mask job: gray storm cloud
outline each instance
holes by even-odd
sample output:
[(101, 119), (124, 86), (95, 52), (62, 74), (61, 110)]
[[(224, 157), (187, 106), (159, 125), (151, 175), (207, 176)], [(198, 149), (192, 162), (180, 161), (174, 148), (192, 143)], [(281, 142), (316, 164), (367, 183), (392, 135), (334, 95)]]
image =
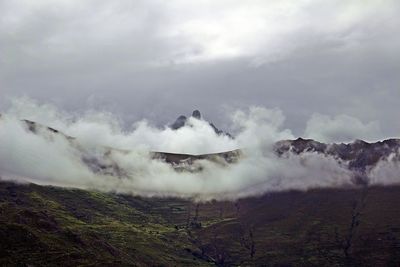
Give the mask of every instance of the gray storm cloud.
[[(136, 122), (130, 130), (123, 130), (118, 122), (111, 114), (90, 112), (83, 114), (71, 114), (61, 111), (50, 105), (40, 105), (26, 99), (15, 101), (11, 109), (2, 114), (0, 121), (0, 173), (2, 178), (17, 181), (28, 181), (41, 184), (85, 188), (149, 196), (170, 196), (189, 197), (204, 200), (213, 199), (232, 199), (269, 192), (294, 189), (303, 190), (319, 187), (352, 186), (353, 173), (332, 157), (314, 153), (290, 154), (284, 157), (278, 157), (273, 151), (273, 146), (276, 141), (293, 138), (291, 130), (283, 128), (285, 118), (280, 110), (260, 107), (252, 107), (234, 112), (231, 118), (235, 139), (215, 134), (208, 123), (191, 117), (186, 126), (176, 130), (156, 127), (145, 121)], [(207, 160), (199, 160), (194, 163), (202, 169), (198, 172), (177, 172), (170, 164), (150, 158), (148, 151), (161, 151), (198, 154), (231, 150), (241, 148), (244, 156), (236, 163), (220, 164)], [(125, 174), (122, 178), (103, 173), (95, 173), (81, 160), (84, 155), (101, 156), (107, 147), (126, 150), (130, 152), (112, 152), (110, 158)], [(372, 172), (373, 182), (388, 184), (399, 182), (396, 178), (382, 180), (385, 173), (398, 173), (395, 165), (389, 163), (389, 168), (382, 162)], [(63, 135), (53, 134), (44, 128), (32, 133), (20, 119), (30, 119), (55, 128), (70, 136), (76, 137), (76, 142), (71, 143)]]
[(77, 110), (84, 112), (87, 107), (106, 107), (130, 123), (146, 118), (160, 124), (182, 112), (198, 109), (213, 117), (213, 121), (219, 124), (224, 119), (214, 114), (222, 114), (220, 108), (226, 105), (241, 109), (250, 106), (279, 107), (287, 116), (286, 125), (297, 135), (302, 134), (307, 120), (314, 112), (329, 115), (345, 114), (367, 121), (380, 121), (382, 137), (399, 135), (400, 124), (393, 123), (397, 118), (400, 95), (399, 84), (400, 54), (397, 49), (400, 45), (400, 2), (396, 0), (339, 1), (299, 0), (258, 0), (250, 1), (224, 0), (217, 1), (149, 0), (144, 1), (66, 0), (53, 1), (43, 0), (0, 0), (0, 112), (7, 110), (7, 97), (26, 95), (45, 102), (52, 102), (71, 112)]

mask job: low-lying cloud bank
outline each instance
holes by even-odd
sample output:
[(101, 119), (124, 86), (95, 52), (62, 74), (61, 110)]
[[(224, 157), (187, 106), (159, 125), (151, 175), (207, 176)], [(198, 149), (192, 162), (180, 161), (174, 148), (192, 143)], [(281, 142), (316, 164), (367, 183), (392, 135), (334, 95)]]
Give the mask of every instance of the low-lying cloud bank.
[(346, 142), (350, 142), (357, 138), (361, 138), (364, 140), (374, 140), (378, 136), (382, 136), (379, 122), (375, 121), (364, 123), (357, 118), (342, 114), (334, 117), (333, 118), (329, 116), (316, 113), (312, 115), (310, 119), (308, 120), (304, 135), (310, 138), (323, 142), (334, 142), (338, 141)]
[[(7, 112), (3, 113), (0, 119), (0, 176), (4, 179), (19, 181), (28, 181), (40, 184), (86, 188), (150, 196), (172, 196), (187, 197), (204, 200), (214, 199), (234, 199), (268, 192), (294, 189), (305, 190), (318, 187), (337, 187), (353, 185), (354, 175), (347, 167), (345, 162), (340, 162), (331, 156), (309, 152), (298, 155), (290, 153), (284, 157), (279, 157), (274, 152), (273, 147), (276, 141), (294, 138), (290, 130), (282, 128), (285, 118), (280, 110), (255, 107), (234, 112), (231, 118), (235, 139), (222, 135), (217, 135), (206, 121), (190, 118), (186, 126), (174, 131), (168, 127), (158, 128), (145, 121), (141, 121), (132, 126), (132, 130), (124, 130), (119, 121), (110, 114), (97, 112), (89, 112), (83, 115), (68, 114), (48, 105), (38, 105), (31, 101), (18, 99)], [(241, 148), (244, 153), (238, 163), (224, 164), (207, 160), (199, 160), (194, 163), (201, 171), (176, 171), (172, 165), (159, 160), (152, 159), (148, 151), (162, 151), (178, 153), (201, 154), (233, 150)], [(379, 163), (367, 173), (371, 184), (392, 184), (400, 182), (400, 170), (398, 161), (390, 158)], [(21, 119), (28, 119), (59, 130), (74, 140), (50, 131), (45, 127), (37, 127), (33, 133)], [(95, 172), (88, 164), (88, 158), (100, 166), (114, 166), (111, 172), (102, 168)]]

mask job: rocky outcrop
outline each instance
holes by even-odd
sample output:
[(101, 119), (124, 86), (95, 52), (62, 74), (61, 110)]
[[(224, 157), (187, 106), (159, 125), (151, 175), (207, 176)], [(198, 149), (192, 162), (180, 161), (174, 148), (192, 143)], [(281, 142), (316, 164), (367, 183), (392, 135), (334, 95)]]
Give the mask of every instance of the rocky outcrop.
[[(169, 127), (174, 130), (178, 130), (188, 124), (187, 123), (188, 118), (186, 116), (182, 115), (176, 119), (174, 123), (172, 123)], [(217, 128), (212, 122), (208, 122), (209, 124), (213, 129), (215, 133), (219, 135), (223, 135), (233, 138), (233, 136), (232, 135)], [(191, 117), (199, 120), (203, 120), (201, 114), (199, 110), (194, 110), (192, 113)]]
[(310, 139), (305, 139), (299, 138), (295, 140), (284, 140), (276, 143), (274, 149), (279, 156), (289, 152), (297, 154), (308, 152), (319, 153), (332, 156), (337, 159), (348, 162), (349, 169), (363, 171), (370, 167), (375, 165), (378, 161), (386, 159), (390, 156), (393, 155), (400, 159), (400, 139), (389, 139), (372, 143), (360, 140), (356, 140), (352, 143), (326, 144)]
[(170, 125), (170, 128), (176, 130), (183, 127), (184, 126), (185, 126), (187, 119), (187, 117), (183, 115), (182, 115), (178, 117), (174, 123)]
[(193, 117), (200, 120), (201, 118), (201, 114), (199, 110), (194, 110), (192, 114), (192, 118)]

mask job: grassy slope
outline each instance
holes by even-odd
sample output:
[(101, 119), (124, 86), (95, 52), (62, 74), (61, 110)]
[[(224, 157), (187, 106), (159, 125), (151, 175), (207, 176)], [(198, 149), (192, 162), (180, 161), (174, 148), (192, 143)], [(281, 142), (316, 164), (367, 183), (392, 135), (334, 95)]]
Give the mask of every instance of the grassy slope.
[[(157, 265), (163, 266), (230, 265), (307, 266), (335, 265), (400, 266), (400, 187), (347, 190), (322, 189), (305, 192), (288, 192), (271, 194), (256, 198), (245, 199), (237, 202), (215, 202), (197, 205), (186, 200), (176, 199), (144, 198), (80, 190), (32, 185), (18, 185), (0, 182), (0, 265), (32, 265), (95, 266), (104, 265), (140, 266)], [(346, 250), (346, 243), (349, 239), (351, 246)], [(351, 229), (352, 215), (356, 215)]]

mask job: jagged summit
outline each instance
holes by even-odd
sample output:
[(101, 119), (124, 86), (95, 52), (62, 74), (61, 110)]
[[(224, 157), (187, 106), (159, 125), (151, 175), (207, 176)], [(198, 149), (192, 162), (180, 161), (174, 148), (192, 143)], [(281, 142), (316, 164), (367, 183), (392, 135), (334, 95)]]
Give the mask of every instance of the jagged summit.
[[(175, 120), (176, 121), (169, 126), (172, 129), (176, 130), (181, 128), (185, 126), (187, 122), (188, 118), (186, 116), (182, 115), (181, 115)], [(217, 128), (212, 122), (208, 122), (211, 127), (212, 127), (216, 134), (221, 135), (225, 135), (231, 137), (229, 138), (233, 138), (231, 134), (225, 132)], [(192, 113), (191, 117), (199, 120), (203, 120), (201, 114), (202, 113), (198, 110), (194, 110)]]
[(170, 128), (174, 129), (175, 130), (176, 130), (182, 127), (186, 124), (187, 118), (186, 116), (182, 115), (178, 117), (174, 123), (170, 125)]
[(197, 119), (201, 119), (201, 114), (199, 110), (194, 110), (192, 113), (192, 117), (196, 118)]
[[(175, 122), (170, 125), (170, 129), (171, 128), (175, 130), (176, 130), (184, 126), (185, 126), (186, 123), (188, 119), (185, 115), (180, 115), (175, 121)], [(195, 118), (199, 120), (203, 119), (202, 118), (201, 114), (199, 110), (194, 110), (192, 113), (191, 117)]]

